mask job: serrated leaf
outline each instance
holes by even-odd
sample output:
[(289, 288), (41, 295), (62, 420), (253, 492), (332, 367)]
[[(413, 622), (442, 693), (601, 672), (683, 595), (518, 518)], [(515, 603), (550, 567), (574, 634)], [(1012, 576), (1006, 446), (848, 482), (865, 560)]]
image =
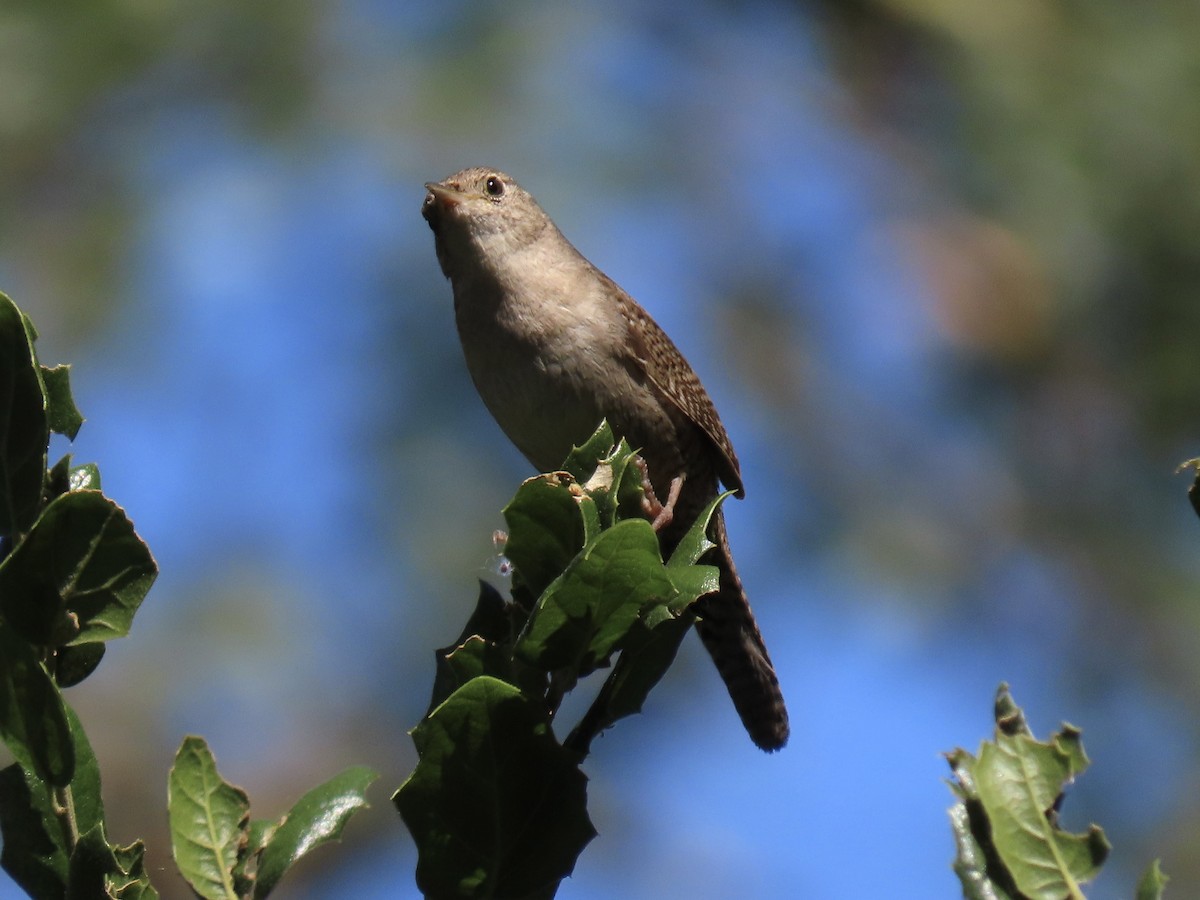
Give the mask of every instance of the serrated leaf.
[(571, 474), (578, 483), (586, 482), (595, 471), (600, 462), (611, 453), (616, 444), (616, 440), (607, 420), (602, 420), (594, 433), (582, 444), (574, 447), (563, 464), (563, 470)]
[[(127, 634), (135, 612), (157, 575), (157, 565), (122, 509), (97, 491), (75, 491), (58, 497), (48, 505), (27, 536), (0, 567), (0, 612), (27, 640), (38, 644), (83, 643), (108, 640)], [(63, 622), (68, 615), (73, 616), (74, 629), (64, 635)]]
[(592, 539), (600, 528), (607, 528), (624, 518), (644, 518), (642, 502), (644, 496), (642, 469), (634, 463), (638, 456), (623, 437), (610, 452), (597, 462), (593, 472), (581, 482), (586, 495), (594, 502), (597, 529), (588, 532), (588, 540)]
[(114, 847), (114, 855), (118, 865), (119, 874), (111, 877), (109, 888), (117, 900), (158, 900), (158, 893), (151, 884), (145, 868), (145, 845), (139, 840), (126, 847)]
[(427, 897), (524, 897), (552, 886), (572, 871), (579, 852), (596, 835), (586, 812), (586, 779), (574, 760), (555, 740), (545, 714), (516, 688), (486, 675), (464, 685), (412, 732), (421, 762), (392, 798), (418, 846), (417, 883)]
[(348, 769), (304, 795), (279, 823), (264, 848), (258, 864), (254, 893), (256, 900), (267, 897), (292, 864), (315, 847), (330, 841), (339, 840), (345, 823), (354, 812), (367, 806), (365, 794), (367, 788), (379, 774), (363, 766), (357, 766)]
[(13, 536), (26, 531), (36, 517), (41, 499), (49, 432), (44, 391), (33, 345), (37, 335), (28, 319), (5, 294), (0, 293), (0, 535)]
[(995, 743), (984, 743), (974, 769), (974, 775), (981, 802), (987, 812), (995, 844), (1020, 891), (1033, 900), (1054, 900), (1079, 893), (1079, 885), (1093, 879), (1107, 855), (1108, 847), (1101, 830), (1094, 826), (1086, 834), (1073, 834), (1057, 829), (1047, 814), (1053, 809), (1062, 786), (1073, 775), (1068, 759), (1056, 748), (1042, 744), (1025, 735), (1000, 735)]
[(103, 825), (99, 824), (81, 833), (70, 862), (70, 878), (65, 900), (93, 900), (97, 898), (112, 898), (116, 900), (157, 900), (158, 894), (150, 883), (144, 864), (145, 847), (140, 841), (122, 849), (109, 844)]
[(10, 627), (0, 621), (0, 737), (19, 764), (49, 784), (62, 787), (69, 783), (74, 773), (75, 761), (71, 732), (61, 694), (31, 646), (14, 633)]
[(64, 435), (70, 440), (74, 440), (84, 420), (74, 402), (70, 386), (70, 365), (62, 365), (54, 367), (41, 367), (41, 374), (46, 396), (46, 409), (48, 425), (53, 432)]
[(581, 678), (603, 662), (651, 603), (669, 603), (679, 595), (660, 559), (657, 535), (644, 519), (629, 519), (616, 524), (587, 546), (544, 592), (514, 650), (515, 657), (547, 671), (571, 667)]
[[(1102, 830), (1093, 825), (1083, 834), (1068, 833), (1057, 826), (1057, 811), (1064, 786), (1088, 765), (1077, 730), (1067, 725), (1047, 743), (1038, 742), (1029, 731), (1023, 714), (1002, 684), (995, 705), (996, 731), (994, 741), (983, 742), (977, 758), (960, 749), (949, 757), (958, 781), (956, 788), (970, 816), (971, 835), (980, 852), (971, 854), (976, 861), (981, 854), (988, 860), (987, 879), (1003, 891), (1032, 900), (1059, 900), (1064, 897), (1082, 898), (1080, 885), (1094, 878), (1110, 849)], [(978, 867), (960, 858), (956, 871), (962, 867), (978, 880)], [(961, 855), (965, 842), (959, 841)]]
[(530, 479), (523, 483), (511, 502), (504, 508), (503, 513), (508, 531), (505, 554), (512, 563), (519, 577), (535, 600), (560, 573), (585, 544), (584, 524), (577, 500), (571, 491), (574, 483), (565, 483), (553, 475), (542, 475)]
[(673, 569), (682, 568), (696, 564), (714, 545), (708, 537), (708, 529), (713, 517), (726, 498), (733, 495), (734, 491), (726, 491), (713, 498), (704, 508), (676, 547), (667, 563), (668, 568)]
[(238, 897), (234, 882), (234, 870), (239, 860), (239, 850), (246, 836), (249, 801), (243, 790), (224, 781), (218, 773), (215, 760), (203, 738), (188, 736), (182, 743), (169, 774), (168, 789), (168, 808), (173, 855), (180, 872), (197, 894), (209, 900), (233, 900)]
[(1137, 900), (1161, 900), (1166, 884), (1171, 880), (1161, 871), (1160, 860), (1155, 859), (1145, 871), (1138, 883), (1135, 896)]

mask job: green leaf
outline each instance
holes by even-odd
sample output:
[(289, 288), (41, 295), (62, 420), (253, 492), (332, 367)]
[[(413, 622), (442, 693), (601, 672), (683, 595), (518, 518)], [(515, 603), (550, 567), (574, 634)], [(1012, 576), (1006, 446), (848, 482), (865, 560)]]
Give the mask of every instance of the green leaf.
[(41, 498), (49, 434), (44, 391), (33, 345), (37, 335), (32, 324), (6, 295), (0, 292), (0, 536), (14, 536), (26, 530), (36, 517)]
[(181, 874), (199, 895), (210, 900), (232, 900), (238, 896), (234, 882), (234, 870), (239, 860), (239, 851), (247, 831), (249, 801), (245, 791), (222, 780), (211, 752), (203, 738), (188, 736), (182, 743), (170, 772), (168, 786), (168, 809), (173, 855)]
[[(494, 646), (499, 643), (509, 641), (512, 629), (507, 604), (495, 588), (480, 580), (480, 589), (475, 608), (461, 634), (452, 645), (435, 650), (435, 677), (430, 703), (426, 711), (426, 716), (470, 678), (482, 673), (483, 663), (478, 664), (478, 671), (472, 671), (464, 678), (462, 665), (465, 661), (465, 656), (460, 656), (454, 665), (450, 661), (453, 654), (473, 637), (477, 637), (482, 645)], [(481, 655), (483, 651), (482, 646), (477, 650)], [(500, 677), (499, 672), (492, 672)]]
[(663, 607), (656, 607), (657, 615), (653, 613), (640, 620), (630, 629), (622, 643), (622, 649), (612, 670), (588, 711), (563, 744), (581, 755), (586, 755), (595, 736), (621, 718), (641, 712), (645, 699), (673, 662), (680, 646), (695, 619), (691, 614), (674, 617), (666, 613)]
[(976, 826), (972, 821), (972, 809), (978, 809), (978, 801), (969, 801), (964, 797), (963, 801), (950, 808), (949, 813), (956, 844), (958, 850), (953, 868), (961, 883), (965, 900), (1012, 900), (1012, 894), (994, 879), (995, 875), (1007, 875), (1001, 871), (989, 873), (989, 862), (986, 850), (975, 837)]
[(86, 463), (70, 469), (69, 487), (70, 491), (81, 491), (88, 490), (97, 491), (101, 490), (101, 478), (98, 466), (93, 463)]
[(75, 405), (70, 386), (70, 365), (51, 367), (42, 366), (40, 370), (45, 391), (48, 426), (53, 432), (65, 435), (69, 440), (74, 440), (84, 419)]
[(75, 769), (75, 757), (70, 728), (61, 694), (31, 646), (15, 634), (11, 628), (0, 621), (0, 736), (19, 764), (51, 785), (64, 786), (70, 782)]
[(44, 490), (44, 500), (48, 502), (70, 490), (70, 473), (72, 456), (69, 452), (59, 459), (46, 474)]
[[(0, 568), (0, 611), (25, 638), (35, 644), (83, 643), (106, 640), (127, 635), (133, 616), (157, 575), (156, 563), (121, 508), (97, 491), (75, 491), (58, 497), (48, 505), (25, 540), (19, 543)], [(64, 627), (70, 617), (71, 628)]]
[(79, 839), (71, 855), (66, 900), (93, 900), (110, 896), (106, 888), (110, 877), (119, 873), (119, 868), (114, 854), (106, 839), (102, 824), (80, 833)]
[[(1102, 830), (1094, 825), (1084, 834), (1072, 834), (1058, 828), (1057, 811), (1064, 786), (1087, 768), (1088, 761), (1079, 738), (1079, 730), (1067, 725), (1047, 743), (1036, 741), (1004, 685), (997, 694), (995, 740), (983, 743), (977, 758), (960, 749), (949, 757), (972, 828), (972, 835), (984, 857), (992, 862), (988, 878), (1002, 885), (1012, 884), (1014, 892), (1033, 900), (1055, 900), (1084, 897), (1079, 886), (1095, 877), (1110, 849)], [(965, 863), (961, 868), (976, 874), (978, 869)]]
[[(0, 832), (3, 838), (3, 855), (0, 859), (6, 871), (33, 897), (64, 896), (71, 879), (72, 858), (52, 788), (33, 773), (23, 771), (18, 763), (0, 772)], [(74, 711), (63, 703), (71, 735), (76, 763), (72, 780), (65, 798), (71, 804), (76, 830), (81, 834), (104, 826), (99, 767), (83, 728)]]
[(578, 553), (585, 543), (584, 524), (577, 499), (579, 486), (554, 475), (539, 475), (524, 482), (513, 499), (502, 511), (509, 531), (504, 553), (535, 600)]
[(71, 734), (75, 761), (74, 774), (69, 787), (77, 830), (81, 833), (104, 825), (104, 814), (99, 765), (82, 724), (73, 708), (64, 702), (63, 704)]
[(140, 840), (124, 848), (117, 847), (113, 849), (119, 872), (109, 879), (109, 889), (118, 900), (158, 900), (159, 894), (152, 886), (144, 864), (145, 848), (144, 843)]
[[(623, 438), (607, 455), (598, 461), (593, 471), (581, 483), (586, 494), (595, 504), (598, 524), (606, 529), (622, 518), (644, 518), (645, 514), (642, 505), (644, 495), (642, 469), (635, 464), (637, 455)], [(589, 539), (595, 536), (590, 533)]]
[(125, 848), (112, 847), (108, 841), (102, 824), (82, 832), (70, 862), (70, 880), (65, 900), (92, 900), (99, 897), (120, 900), (157, 900), (158, 894), (151, 885), (144, 864), (145, 847), (140, 840)]
[(54, 658), (54, 679), (61, 689), (71, 687), (81, 682), (94, 672), (105, 655), (106, 645), (100, 642), (94, 642), (60, 647), (56, 652)]
[(340, 838), (345, 823), (355, 811), (367, 806), (365, 794), (367, 788), (379, 775), (366, 767), (357, 766), (346, 770), (303, 796), (280, 822), (264, 848), (258, 865), (254, 896), (258, 900), (267, 896), (291, 865), (316, 846)]
[(32, 898), (64, 897), (68, 883), (69, 854), (63, 829), (57, 819), (49, 791), (44, 782), (15, 763), (0, 771), (0, 836), (3, 840), (0, 852), (0, 864), (14, 882)]
[(572, 872), (577, 856), (596, 833), (586, 813), (586, 779), (572, 756), (556, 742), (544, 712), (516, 688), (486, 675), (464, 685), (412, 732), (420, 758), (417, 768), (392, 798), (418, 847), (417, 884), (427, 897), (524, 897), (552, 886)]
[(580, 678), (602, 663), (650, 604), (672, 602), (679, 595), (661, 561), (657, 536), (648, 522), (642, 519), (627, 519), (615, 525), (586, 547), (569, 565), (562, 575), (544, 592), (513, 652), (519, 659), (548, 671), (570, 667)]
[(570, 473), (577, 482), (584, 483), (592, 476), (600, 462), (611, 454), (616, 444), (614, 433), (606, 420), (602, 420), (595, 432), (582, 444), (574, 447), (563, 464), (563, 471)]
[(734, 491), (727, 491), (712, 499), (704, 508), (674, 550), (667, 564), (672, 569), (683, 568), (697, 563), (708, 550), (715, 546), (708, 537), (708, 530), (711, 520), (725, 499), (732, 495)]
[(1161, 871), (1160, 860), (1155, 859), (1143, 874), (1137, 885), (1136, 900), (1161, 900), (1167, 883), (1170, 879)]
[(260, 853), (269, 841), (278, 827), (279, 823), (271, 820), (259, 819), (250, 821), (247, 831), (247, 840), (246, 849), (243, 858), (247, 859)]

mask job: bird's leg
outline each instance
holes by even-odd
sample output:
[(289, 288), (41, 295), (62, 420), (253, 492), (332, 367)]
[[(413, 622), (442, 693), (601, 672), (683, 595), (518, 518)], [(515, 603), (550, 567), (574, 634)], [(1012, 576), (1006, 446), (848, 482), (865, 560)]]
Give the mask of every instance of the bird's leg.
[(684, 472), (676, 476), (671, 482), (666, 503), (664, 504), (658, 500), (649, 477), (646, 462), (639, 456), (635, 456), (635, 461), (642, 473), (642, 484), (644, 495), (642, 503), (647, 517), (651, 519), (652, 528), (657, 532), (671, 523), (674, 513), (674, 507), (679, 497), (685, 477)]

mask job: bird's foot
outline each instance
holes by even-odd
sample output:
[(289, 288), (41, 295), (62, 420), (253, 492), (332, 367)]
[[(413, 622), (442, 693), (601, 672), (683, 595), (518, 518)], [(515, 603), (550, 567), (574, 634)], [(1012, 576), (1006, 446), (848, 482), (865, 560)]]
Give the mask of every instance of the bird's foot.
[(665, 504), (659, 501), (651, 484), (645, 462), (641, 457), (635, 457), (635, 461), (641, 471), (644, 495), (642, 503), (647, 517), (651, 519), (652, 528), (657, 532), (664, 528), (672, 522), (674, 513), (674, 507), (679, 497), (685, 476), (681, 474), (675, 477), (671, 482), (667, 499)]

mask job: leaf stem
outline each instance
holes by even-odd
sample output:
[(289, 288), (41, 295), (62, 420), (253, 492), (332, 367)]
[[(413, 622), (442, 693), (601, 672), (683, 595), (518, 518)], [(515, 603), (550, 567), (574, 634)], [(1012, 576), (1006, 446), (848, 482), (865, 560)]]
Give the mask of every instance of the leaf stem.
[(72, 792), (70, 786), (53, 788), (53, 792), (55, 812), (62, 826), (68, 849), (73, 852), (79, 840), (78, 826)]

